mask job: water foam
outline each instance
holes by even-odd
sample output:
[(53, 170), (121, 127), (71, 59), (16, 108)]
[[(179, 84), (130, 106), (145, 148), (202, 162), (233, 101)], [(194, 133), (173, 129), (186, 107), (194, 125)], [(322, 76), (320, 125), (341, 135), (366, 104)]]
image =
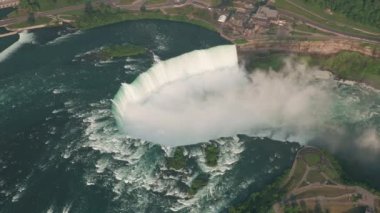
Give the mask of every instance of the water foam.
[(0, 53), (0, 63), (6, 60), (22, 46), (25, 44), (30, 43), (32, 43), (34, 39), (34, 35), (33, 33), (29, 33), (25, 31), (20, 33), (19, 32), (19, 37), (18, 41), (17, 41), (7, 48)]
[(309, 67), (305, 64), (295, 63), (289, 60), (281, 72), (265, 71), (259, 71), (249, 74), (239, 66), (235, 45), (225, 45), (203, 50), (198, 50), (164, 61), (156, 63), (146, 72), (142, 74), (131, 84), (123, 84), (113, 101), (114, 115), (121, 130), (131, 136), (162, 144), (175, 146), (196, 143), (222, 137), (240, 134), (269, 137), (282, 140), (295, 139), (301, 142), (306, 142), (324, 122), (329, 113), (331, 99), (330, 95), (332, 79), (330, 74)]
[(193, 76), (211, 71), (215, 71), (224, 68), (237, 66), (238, 62), (236, 48), (234, 45), (225, 45), (203, 50), (196, 50), (165, 61), (159, 61), (151, 68), (146, 72), (142, 74), (131, 84), (126, 84), (124, 83), (113, 101), (116, 109), (116, 113), (123, 113), (126, 104), (139, 102), (142, 101), (151, 94), (157, 91), (162, 87), (173, 82), (189, 78)]

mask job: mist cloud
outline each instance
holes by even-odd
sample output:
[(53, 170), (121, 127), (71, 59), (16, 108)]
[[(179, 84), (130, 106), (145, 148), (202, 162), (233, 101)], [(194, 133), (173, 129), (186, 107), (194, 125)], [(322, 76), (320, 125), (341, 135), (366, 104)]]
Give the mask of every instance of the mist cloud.
[(123, 130), (131, 136), (166, 145), (181, 145), (201, 142), (224, 136), (231, 136), (237, 134), (247, 134), (255, 136), (265, 136), (277, 139), (304, 142), (312, 138), (325, 123), (331, 113), (332, 98), (331, 93), (331, 81), (316, 79), (316, 74), (324, 73), (300, 63), (288, 60), (285, 67), (280, 72), (258, 70), (248, 75), (243, 68), (236, 66), (203, 73), (162, 86), (159, 90), (151, 94), (143, 101), (128, 104), (120, 119), (123, 123)]

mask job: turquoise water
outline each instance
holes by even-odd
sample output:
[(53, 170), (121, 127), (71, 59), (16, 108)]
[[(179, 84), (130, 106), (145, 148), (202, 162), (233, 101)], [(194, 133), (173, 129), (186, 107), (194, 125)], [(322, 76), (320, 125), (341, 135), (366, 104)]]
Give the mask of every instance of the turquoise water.
[[(175, 171), (167, 168), (165, 157), (170, 156), (173, 150), (119, 134), (111, 110), (111, 100), (123, 82), (132, 82), (138, 74), (149, 68), (157, 60), (170, 58), (197, 49), (201, 49), (228, 43), (215, 33), (188, 24), (160, 21), (137, 21), (118, 24), (78, 33), (68, 29), (43, 29), (23, 36), (22, 45), (15, 45), (18, 36), (0, 40), (0, 47), (4, 58), (0, 66), (0, 212), (171, 212), (175, 211), (184, 212), (194, 211), (203, 212), (221, 211), (242, 200), (250, 193), (261, 189), (290, 167), (295, 153), (300, 145), (296, 143), (287, 143), (257, 138), (249, 138), (245, 136), (222, 138), (212, 142), (220, 147), (221, 155), (217, 167), (211, 168), (206, 165), (201, 144), (184, 147), (188, 166), (185, 170)], [(143, 56), (106, 61), (98, 61), (84, 56), (88, 53), (106, 45), (128, 43), (146, 47), (150, 50)], [(210, 183), (193, 197), (187, 193), (191, 180), (200, 172), (210, 175)]]
[[(190, 212), (219, 212), (245, 199), (249, 193), (260, 190), (289, 168), (299, 144), (241, 135), (210, 141), (220, 147), (221, 153), (217, 168), (209, 167), (204, 163), (203, 143), (184, 147), (188, 167), (177, 171), (167, 168), (165, 158), (173, 154), (173, 149), (130, 138), (120, 133), (116, 126), (111, 110), (111, 100), (123, 82), (131, 83), (139, 74), (147, 70), (156, 60), (164, 60), (197, 49), (201, 49), (229, 43), (215, 33), (187, 24), (162, 21), (134, 21), (107, 26), (83, 32), (60, 28), (39, 30), (22, 36), (20, 41), (17, 35), (0, 40), (0, 212)], [(326, 128), (309, 143), (326, 148), (335, 153), (350, 176), (358, 180), (366, 182), (379, 189), (380, 167), (376, 145), (361, 146), (357, 142), (366, 131), (370, 137), (379, 132), (380, 114), (380, 92), (361, 85), (337, 82), (333, 92), (336, 100), (330, 128)], [(105, 61), (101, 61), (87, 56), (105, 45), (125, 43), (143, 46), (149, 50), (145, 55)], [(192, 197), (187, 192), (192, 179), (199, 173), (205, 173), (210, 176), (209, 184)]]

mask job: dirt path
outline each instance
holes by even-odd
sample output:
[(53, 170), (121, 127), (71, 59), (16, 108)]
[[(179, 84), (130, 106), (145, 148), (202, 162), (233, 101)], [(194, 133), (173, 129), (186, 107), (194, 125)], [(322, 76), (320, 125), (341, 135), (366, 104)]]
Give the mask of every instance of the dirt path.
[[(283, 185), (284, 186), (290, 181), (295, 174), (297, 164), (302, 161), (307, 164), (302, 174), (298, 174), (303, 177), (296, 183), (294, 188), (290, 189), (287, 194), (288, 198), (295, 196), (295, 201), (298, 202), (302, 201), (321, 204), (322, 208), (328, 208), (337, 205), (344, 205), (348, 208), (355, 206), (366, 206), (375, 209), (377, 201), (379, 197), (365, 189), (358, 186), (348, 186), (337, 182), (332, 179), (319, 168), (322, 166), (331, 166), (331, 163), (320, 150), (312, 147), (303, 147), (298, 151), (291, 170)], [(326, 180), (324, 183), (320, 182), (309, 183), (309, 185), (301, 186), (303, 182), (307, 182), (307, 176), (310, 170), (317, 170)], [(305, 155), (314, 155), (319, 154), (319, 161), (315, 164), (309, 165), (310, 162), (306, 161)], [(283, 213), (283, 206), (279, 203), (273, 204), (273, 211), (277, 213)], [(307, 197), (297, 197), (306, 192), (310, 192)], [(336, 185), (326, 184), (327, 181)], [(318, 191), (318, 195), (314, 196)]]

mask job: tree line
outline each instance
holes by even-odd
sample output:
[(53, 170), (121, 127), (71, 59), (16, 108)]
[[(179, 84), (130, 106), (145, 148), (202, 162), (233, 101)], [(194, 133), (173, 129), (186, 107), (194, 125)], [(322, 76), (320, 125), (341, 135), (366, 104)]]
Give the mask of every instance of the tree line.
[(373, 26), (380, 29), (380, 0), (302, 0), (308, 3), (312, 3), (318, 5), (320, 8), (327, 9), (327, 8), (334, 12), (338, 12), (355, 21), (365, 24)]

